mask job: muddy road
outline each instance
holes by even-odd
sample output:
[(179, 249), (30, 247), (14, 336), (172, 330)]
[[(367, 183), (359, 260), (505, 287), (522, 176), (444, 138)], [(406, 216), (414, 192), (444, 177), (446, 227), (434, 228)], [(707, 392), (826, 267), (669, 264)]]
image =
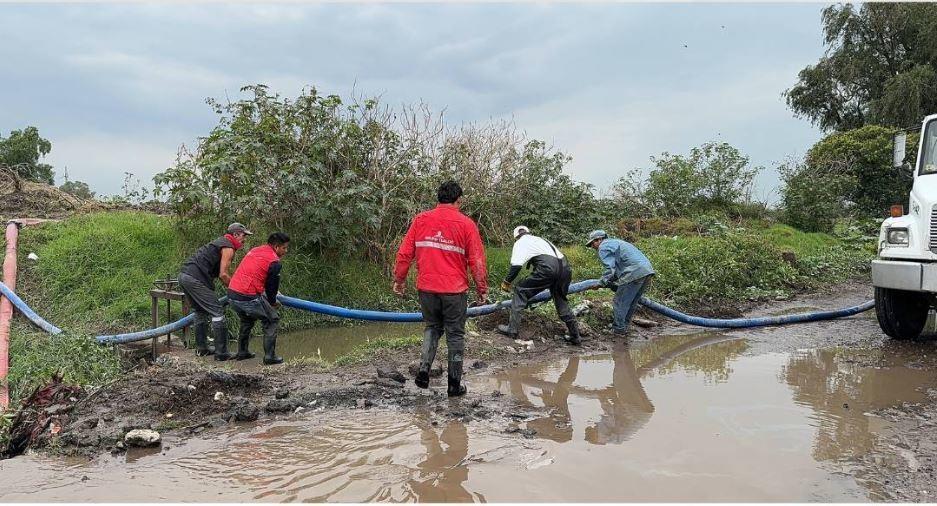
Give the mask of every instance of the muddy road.
[[(937, 340), (885, 341), (870, 312), (847, 320), (766, 329), (707, 332), (677, 324), (642, 330), (626, 341), (595, 334), (579, 352), (545, 339), (531, 349), (490, 355), (467, 375), (470, 393), (465, 399), (447, 400), (439, 378), (430, 392), (415, 389), (405, 367), (414, 350), (391, 351), (377, 363), (396, 365), (409, 380), (401, 386), (374, 376), (374, 363), (332, 371), (279, 370), (211, 372), (167, 359), (77, 408), (65, 433), (73, 435), (72, 444), (92, 450), (93, 458), (57, 456), (54, 447), (0, 462), (1, 501), (537, 501), (935, 501), (937, 487)], [(869, 297), (868, 288), (843, 285), (831, 291), (759, 308), (750, 314), (772, 314), (850, 305)], [(143, 424), (154, 427), (154, 416), (169, 413), (183, 421), (165, 423), (162, 447), (117, 451), (101, 434)], [(164, 385), (167, 397), (182, 397), (151, 408), (132, 404), (121, 388), (136, 389), (146, 404), (147, 385)], [(260, 406), (256, 421), (227, 420), (217, 413), (245, 408)], [(484, 331), (476, 339), (498, 349), (506, 346)], [(216, 388), (232, 400), (210, 410)], [(313, 344), (293, 344), (307, 353)], [(371, 331), (354, 333), (368, 340)], [(172, 390), (192, 391), (189, 398)]]

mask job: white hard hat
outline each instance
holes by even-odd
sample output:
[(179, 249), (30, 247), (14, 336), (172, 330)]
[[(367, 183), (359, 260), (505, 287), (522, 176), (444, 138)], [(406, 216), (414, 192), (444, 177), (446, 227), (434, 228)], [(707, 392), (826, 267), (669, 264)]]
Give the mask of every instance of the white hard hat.
[(522, 232), (525, 233), (530, 233), (530, 231), (528, 227), (522, 225), (517, 227), (513, 230), (513, 234), (514, 238), (518, 238), (521, 234)]

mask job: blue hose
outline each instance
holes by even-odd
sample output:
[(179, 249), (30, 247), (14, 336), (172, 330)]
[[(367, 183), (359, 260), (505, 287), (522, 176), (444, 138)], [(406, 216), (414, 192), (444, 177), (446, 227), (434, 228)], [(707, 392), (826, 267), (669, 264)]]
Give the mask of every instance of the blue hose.
[[(416, 312), (403, 313), (352, 309), (315, 302), (282, 295), (278, 295), (278, 299), (284, 306), (341, 318), (388, 322), (423, 322), (422, 313)], [(468, 317), (476, 317), (490, 314), (510, 306), (511, 300), (506, 300), (501, 302), (478, 306), (468, 307), (467, 312)], [(569, 293), (577, 293), (598, 285), (596, 280), (587, 280), (570, 285)], [(549, 290), (544, 290), (529, 300), (532, 304), (549, 300), (551, 296)]]
[[(873, 308), (874, 301), (868, 301), (858, 305), (836, 310), (767, 317), (730, 319), (720, 319), (704, 318), (685, 314), (643, 297), (639, 302), (649, 309), (680, 322), (697, 326), (713, 328), (748, 328), (827, 320), (855, 315)], [(417, 312), (404, 313), (351, 309), (281, 295), (277, 298), (284, 306), (336, 317), (372, 321), (397, 322), (422, 322), (422, 314)], [(157, 328), (126, 334), (96, 336), (95, 340), (103, 344), (120, 344), (149, 339), (180, 330), (193, 323), (195, 315), (191, 314), (176, 321)], [(0, 291), (32, 322), (49, 333), (58, 334), (61, 330), (41, 318), (4, 284), (0, 283)], [(470, 317), (484, 316), (510, 306), (510, 300), (468, 308), (467, 313)], [(578, 293), (598, 286), (598, 280), (586, 280), (570, 285), (569, 293)], [(530, 299), (531, 303), (543, 302), (550, 299), (550, 294), (547, 289)]]
[(827, 320), (851, 316), (872, 309), (875, 304), (874, 300), (870, 300), (858, 305), (836, 310), (767, 317), (729, 319), (720, 319), (704, 318), (685, 314), (642, 296), (640, 303), (649, 309), (675, 320), (692, 325), (713, 328), (745, 328), (771, 326)]
[(5, 297), (10, 300), (14, 307), (30, 320), (34, 324), (49, 333), (54, 335), (62, 333), (62, 330), (45, 320), (36, 313), (21, 299), (11, 290), (4, 283), (0, 282), (0, 292)]

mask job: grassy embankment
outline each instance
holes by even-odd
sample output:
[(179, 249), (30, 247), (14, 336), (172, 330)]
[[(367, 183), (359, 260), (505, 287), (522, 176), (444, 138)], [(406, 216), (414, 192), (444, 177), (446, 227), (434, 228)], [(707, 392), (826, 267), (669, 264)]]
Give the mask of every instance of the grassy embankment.
[[(21, 233), (19, 294), (42, 315), (67, 331), (64, 336), (50, 337), (34, 331), (19, 317), (14, 325), (10, 382), (14, 399), (20, 399), (57, 369), (63, 371), (68, 381), (88, 385), (100, 384), (120, 374), (118, 361), (108, 348), (95, 345), (88, 337), (99, 333), (147, 328), (150, 317), (149, 289), (156, 278), (177, 273), (180, 260), (188, 253), (169, 218), (134, 212), (113, 212), (80, 216), (62, 222), (27, 228)], [(745, 300), (782, 296), (859, 275), (866, 270), (871, 253), (867, 241), (822, 234), (808, 234), (778, 224), (753, 224), (750, 228), (724, 230), (708, 235), (651, 236), (637, 239), (638, 246), (647, 253), (659, 273), (650, 296), (686, 310), (719, 311)], [(386, 310), (417, 309), (414, 299), (398, 299), (391, 293), (385, 267), (342, 256), (323, 258), (292, 252), (284, 261), (283, 292), (339, 305)], [(592, 250), (579, 246), (564, 247), (574, 267), (576, 280), (599, 276), (601, 270)], [(508, 268), (510, 248), (492, 248), (487, 252), (493, 296), (502, 297), (496, 286)], [(337, 362), (345, 364), (360, 360), (382, 347), (406, 346), (416, 339), (378, 341)], [(330, 320), (294, 311), (284, 311), (284, 329), (323, 324)], [(796, 260), (790, 263), (781, 257), (785, 250), (794, 253)], [(536, 310), (550, 314), (553, 305), (545, 304)], [(25, 258), (31, 251), (40, 256), (36, 263)], [(610, 296), (599, 292), (591, 292), (589, 298)]]

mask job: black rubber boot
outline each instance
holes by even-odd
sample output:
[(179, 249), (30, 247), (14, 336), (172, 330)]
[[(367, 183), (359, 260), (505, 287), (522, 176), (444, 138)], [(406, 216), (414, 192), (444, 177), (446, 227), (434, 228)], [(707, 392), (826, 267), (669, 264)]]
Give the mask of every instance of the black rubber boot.
[(263, 346), (265, 354), (263, 360), (263, 364), (270, 365), (280, 364), (284, 361), (282, 357), (276, 356), (275, 352), (276, 336), (264, 336)]
[(449, 397), (456, 397), (465, 395), (468, 389), (461, 383), (462, 375), (462, 370), (463, 362), (459, 361), (458, 362), (452, 361), (448, 363), (448, 388), (447, 393)]
[(194, 330), (196, 347), (196, 356), (208, 356), (214, 354), (214, 350), (208, 347), (208, 323), (199, 323), (194, 326)]
[(581, 346), (581, 337), (578, 326), (578, 323), (574, 320), (575, 321), (565, 322), (569, 333), (566, 339), (569, 344), (577, 346)]
[(429, 387), (429, 366), (422, 366), (422, 364), (416, 376), (414, 381), (416, 386), (420, 388), (425, 389)]
[(228, 341), (228, 333), (227, 328), (223, 321), (216, 324), (212, 323), (212, 331), (215, 343), (215, 349), (214, 360), (219, 361), (226, 361), (232, 358), (232, 355), (227, 351)]
[(246, 332), (240, 332), (238, 338), (238, 351), (236, 357), (235, 357), (238, 361), (251, 359), (257, 356), (249, 351), (250, 331)]
[(514, 339), (517, 339), (519, 335), (517, 331), (512, 331), (510, 326), (501, 324), (503, 325), (498, 325), (496, 330), (500, 333)]

